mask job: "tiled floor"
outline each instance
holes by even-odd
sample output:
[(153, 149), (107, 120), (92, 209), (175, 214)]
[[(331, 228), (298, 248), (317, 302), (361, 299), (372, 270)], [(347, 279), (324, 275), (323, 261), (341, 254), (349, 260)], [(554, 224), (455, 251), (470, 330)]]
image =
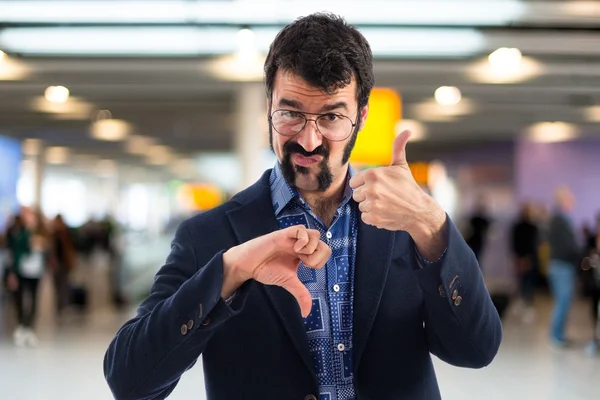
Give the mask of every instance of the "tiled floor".
[[(558, 353), (549, 350), (546, 335), (546, 327), (550, 305), (547, 299), (541, 298), (538, 302), (538, 321), (529, 327), (509, 318), (505, 323), (505, 338), (499, 356), (489, 368), (481, 370), (458, 369), (436, 361), (439, 380), (444, 400), (590, 400), (600, 398), (600, 357), (590, 358), (585, 355), (583, 347), (590, 334), (591, 328), (585, 304), (579, 303), (571, 320), (571, 336), (579, 340), (581, 345), (571, 350)], [(111, 395), (104, 381), (102, 370), (102, 359), (105, 350), (115, 331), (127, 316), (109, 312), (98, 300), (96, 307), (99, 311), (88, 317), (73, 317), (60, 326), (55, 325), (47, 315), (42, 318), (40, 330), (40, 346), (36, 349), (18, 349), (13, 346), (8, 333), (11, 316), (6, 314), (1, 318), (6, 323), (0, 334), (0, 399), (19, 400), (59, 400), (110, 399)], [(202, 370), (199, 363), (184, 376), (170, 399), (204, 399)], [(48, 314), (51, 310), (44, 306), (43, 312)]]

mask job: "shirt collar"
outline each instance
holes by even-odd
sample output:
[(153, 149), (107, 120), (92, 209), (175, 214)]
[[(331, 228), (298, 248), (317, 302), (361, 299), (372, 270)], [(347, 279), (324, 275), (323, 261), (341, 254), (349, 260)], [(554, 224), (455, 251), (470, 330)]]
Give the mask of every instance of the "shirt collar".
[[(283, 175), (279, 162), (276, 162), (271, 174), (270, 181), (271, 194), (272, 202), (276, 218), (284, 210), (287, 205), (295, 199), (299, 199), (303, 201), (299, 192), (293, 187), (288, 184)], [(340, 205), (340, 207), (344, 206), (352, 199), (353, 191), (349, 184), (350, 179), (357, 173), (351, 165), (350, 165), (344, 188), (343, 196)]]

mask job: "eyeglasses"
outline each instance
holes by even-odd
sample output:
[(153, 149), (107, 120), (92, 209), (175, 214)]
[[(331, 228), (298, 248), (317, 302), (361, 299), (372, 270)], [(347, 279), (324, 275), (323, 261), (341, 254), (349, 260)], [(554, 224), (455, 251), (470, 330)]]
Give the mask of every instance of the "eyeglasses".
[[(352, 133), (356, 125), (349, 117), (335, 113), (318, 114), (287, 110), (275, 110), (268, 119), (274, 130), (284, 136), (292, 137), (301, 132), (309, 121), (315, 121), (317, 129), (326, 139), (333, 141), (342, 141), (348, 138)], [(316, 115), (317, 117), (313, 119), (306, 118), (306, 115)]]

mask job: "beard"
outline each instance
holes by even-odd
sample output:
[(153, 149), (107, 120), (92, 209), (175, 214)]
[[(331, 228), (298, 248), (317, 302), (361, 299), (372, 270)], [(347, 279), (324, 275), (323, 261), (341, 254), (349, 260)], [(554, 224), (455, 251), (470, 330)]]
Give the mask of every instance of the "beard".
[[(317, 175), (318, 191), (326, 191), (331, 185), (334, 178), (328, 163), (330, 152), (323, 144), (311, 152), (306, 151), (303, 147), (296, 142), (288, 141), (283, 145), (283, 157), (280, 164), (283, 176), (290, 186), (296, 188), (295, 182), (298, 174), (307, 175), (310, 173), (310, 169), (305, 167), (292, 164), (291, 158), (294, 153), (307, 157), (318, 155), (323, 157), (322, 161), (318, 164), (319, 170)], [(351, 138), (344, 148), (341, 164), (342, 166), (347, 163), (357, 140), (357, 136), (360, 128), (358, 123), (351, 137)], [(269, 141), (271, 149), (275, 154), (273, 144), (273, 128), (269, 123)]]
[(332, 174), (328, 164), (329, 156), (329, 151), (322, 145), (311, 152), (307, 152), (303, 147), (296, 142), (288, 141), (283, 145), (283, 158), (281, 164), (281, 169), (285, 179), (291, 185), (295, 187), (295, 184), (298, 174), (305, 175), (310, 175), (310, 169), (302, 166), (294, 165), (291, 159), (292, 155), (296, 153), (308, 157), (319, 155), (323, 157), (322, 161), (318, 165), (319, 172), (316, 177), (319, 191), (324, 191), (330, 187), (333, 181), (333, 174)]

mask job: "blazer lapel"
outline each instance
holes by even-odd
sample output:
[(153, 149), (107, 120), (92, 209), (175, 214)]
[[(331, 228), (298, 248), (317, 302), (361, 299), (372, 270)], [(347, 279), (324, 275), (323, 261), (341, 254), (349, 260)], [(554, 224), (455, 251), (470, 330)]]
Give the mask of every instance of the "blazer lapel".
[[(279, 229), (274, 213), (270, 195), (270, 188), (268, 184), (268, 174), (266, 173), (256, 186), (260, 184), (260, 187), (255, 187), (256, 195), (245, 201), (244, 196), (240, 199), (240, 207), (230, 210), (227, 214), (239, 244)], [(294, 297), (281, 287), (261, 284), (262, 288), (268, 297), (281, 321), (304, 362), (316, 379), (312, 358), (310, 353), (304, 324), (298, 304)]]
[(353, 324), (354, 346), (353, 361), (355, 377), (356, 376), (359, 363), (375, 318), (386, 281), (394, 245), (395, 236), (393, 232), (371, 226), (364, 223), (359, 216), (359, 223), (355, 269), (354, 296), (354, 319)]

